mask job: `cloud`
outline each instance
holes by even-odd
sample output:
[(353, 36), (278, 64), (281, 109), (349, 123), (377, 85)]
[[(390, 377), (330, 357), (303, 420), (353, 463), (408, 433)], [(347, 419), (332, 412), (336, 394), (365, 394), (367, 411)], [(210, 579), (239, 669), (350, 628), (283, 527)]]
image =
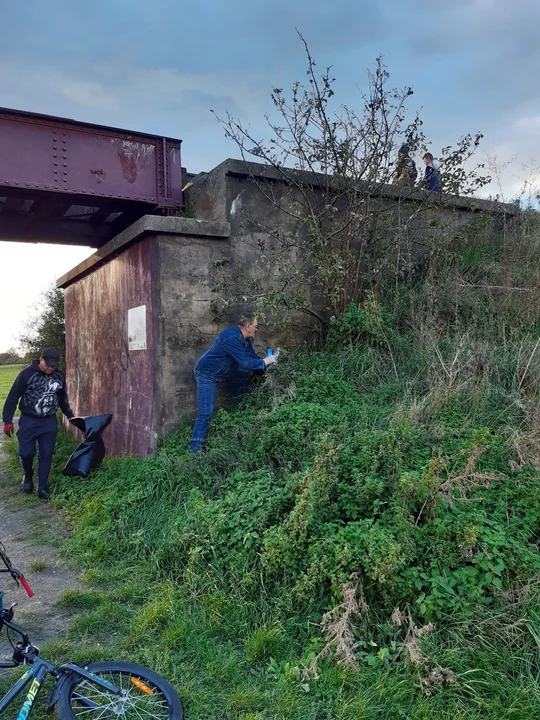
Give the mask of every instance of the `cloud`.
[(84, 73), (47, 67), (31, 70), (11, 62), (0, 62), (0, 104), (20, 109), (70, 117), (85, 121), (189, 139), (194, 144), (199, 142), (198, 137), (210, 128), (221, 138), (223, 134), (210, 110), (223, 114), (227, 110), (248, 120), (262, 118), (264, 97), (261, 93), (262, 82), (258, 74), (249, 72), (233, 73), (225, 71), (198, 75), (169, 68), (150, 68), (139, 70), (120, 66), (114, 67), (96, 66), (87, 69)]
[(118, 111), (118, 98), (108, 91), (98, 83), (94, 82), (85, 81), (81, 79), (58, 79), (51, 79), (51, 86), (58, 87), (59, 94), (83, 108), (90, 108), (94, 110), (114, 111)]
[(516, 125), (518, 128), (522, 128), (526, 130), (536, 130), (540, 132), (540, 115), (535, 115), (533, 116), (527, 116), (522, 118), (517, 121)]

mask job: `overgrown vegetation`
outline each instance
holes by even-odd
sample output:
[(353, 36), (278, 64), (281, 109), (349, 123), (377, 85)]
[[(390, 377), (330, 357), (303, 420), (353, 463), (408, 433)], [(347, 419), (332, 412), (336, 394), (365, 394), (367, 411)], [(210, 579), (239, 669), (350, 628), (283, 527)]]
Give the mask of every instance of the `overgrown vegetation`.
[[(83, 565), (94, 589), (65, 596), (63, 604), (78, 610), (69, 635), (47, 649), (60, 658), (120, 656), (151, 665), (173, 680), (184, 698), (190, 718), (282, 718), (536, 718), (540, 710), (540, 560), (538, 555), (540, 471), (538, 314), (540, 286), (532, 261), (540, 246), (536, 215), (524, 214), (519, 223), (494, 230), (480, 218), (453, 247), (438, 247), (410, 287), (382, 283), (362, 305), (353, 304), (333, 326), (324, 349), (286, 356), (241, 409), (220, 409), (213, 422), (208, 453), (195, 461), (187, 452), (189, 423), (150, 459), (110, 459), (88, 481), (55, 476), (56, 501), (74, 528), (66, 550)], [(59, 470), (71, 446), (69, 442), (55, 459)]]
[(10, 348), (5, 352), (0, 354), (0, 366), (11, 365), (15, 365), (22, 364), (23, 359), (15, 348)]

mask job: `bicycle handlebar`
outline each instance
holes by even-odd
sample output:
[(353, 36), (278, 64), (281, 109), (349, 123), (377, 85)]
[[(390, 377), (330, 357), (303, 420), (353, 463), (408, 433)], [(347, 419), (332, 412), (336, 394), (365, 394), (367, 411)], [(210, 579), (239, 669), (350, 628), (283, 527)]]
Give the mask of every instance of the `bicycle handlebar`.
[(32, 590), (21, 571), (13, 567), (10, 560), (5, 551), (5, 548), (0, 541), (0, 559), (4, 564), (6, 568), (0, 568), (0, 573), (5, 572), (9, 573), (18, 586), (21, 584), (29, 597), (35, 596)]
[(11, 629), (17, 633), (22, 638), (24, 645), (30, 645), (30, 641), (28, 635), (24, 629), (12, 622), (13, 617), (14, 613), (13, 607), (8, 609), (4, 609), (0, 610), (0, 629), (4, 626)]
[(34, 596), (34, 593), (24, 577), (24, 575), (20, 574), (19, 578), (20, 582), (22, 585), (27, 594), (30, 598)]

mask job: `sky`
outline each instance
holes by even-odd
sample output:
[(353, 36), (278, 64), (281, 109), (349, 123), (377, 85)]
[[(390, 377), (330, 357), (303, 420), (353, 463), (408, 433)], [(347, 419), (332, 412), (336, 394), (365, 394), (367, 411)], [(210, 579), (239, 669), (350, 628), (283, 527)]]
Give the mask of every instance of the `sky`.
[[(262, 119), (271, 108), (269, 94), (272, 87), (288, 87), (296, 80), (305, 78), (305, 58), (295, 27), (302, 32), (320, 69), (332, 64), (338, 100), (354, 107), (376, 57), (382, 54), (396, 87), (412, 86), (411, 108), (423, 110), (424, 128), (434, 155), (443, 146), (455, 143), (463, 133), (481, 131), (484, 135), (479, 160), (497, 161), (499, 180), (488, 190), (513, 198), (524, 180), (537, 171), (540, 154), (540, 47), (540, 4), (539, 0), (455, 0), (445, 3), (422, 0), (335, 0), (328, 2), (309, 0), (112, 0), (27, 0), (10, 3), (5, 0), (0, 6), (0, 106), (182, 138), (183, 165), (191, 172), (209, 170), (228, 157), (239, 156), (210, 111), (235, 114), (263, 137)], [(21, 329), (47, 287), (93, 251), (82, 248), (0, 242), (0, 283), (3, 298), (0, 319), (0, 352), (15, 345)]]

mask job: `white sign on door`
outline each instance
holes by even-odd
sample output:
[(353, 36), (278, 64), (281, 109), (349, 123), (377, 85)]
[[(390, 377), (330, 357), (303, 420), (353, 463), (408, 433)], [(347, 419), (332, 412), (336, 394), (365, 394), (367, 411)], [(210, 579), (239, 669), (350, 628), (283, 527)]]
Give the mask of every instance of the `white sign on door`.
[(134, 308), (128, 309), (128, 343), (129, 351), (138, 350), (147, 350), (146, 329), (146, 305), (142, 305)]

